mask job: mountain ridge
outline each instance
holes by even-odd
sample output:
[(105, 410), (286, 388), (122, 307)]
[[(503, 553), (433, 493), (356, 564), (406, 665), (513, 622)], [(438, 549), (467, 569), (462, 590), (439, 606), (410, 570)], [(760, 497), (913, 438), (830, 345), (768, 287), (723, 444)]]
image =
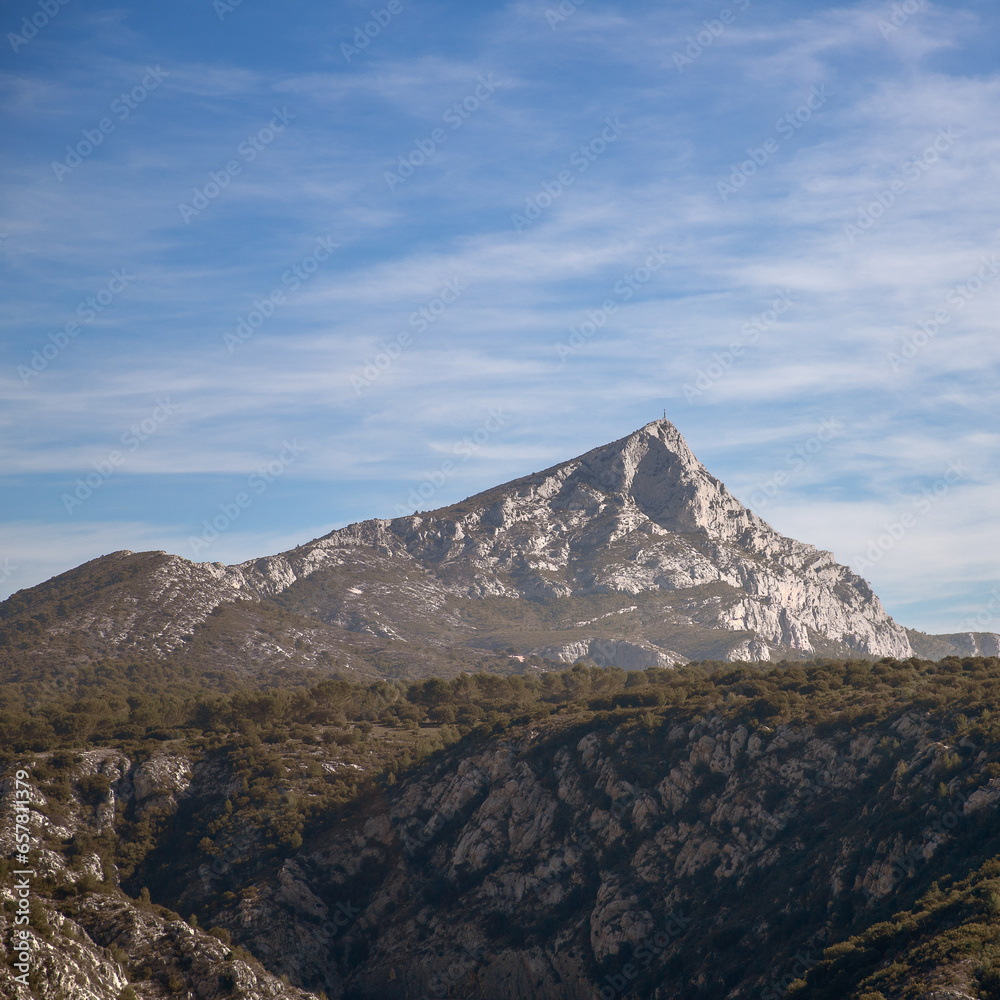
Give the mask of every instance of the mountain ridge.
[[(698, 460), (672, 422), (662, 419), (564, 462), (432, 511), (355, 522), (287, 551), (234, 564), (190, 561), (176, 555), (118, 550), (0, 603), (0, 625), (21, 625), (33, 606), (58, 593), (54, 611), (29, 626), (48, 647), (89, 645), (102, 653), (173, 655), (208, 642), (229, 657), (256, 663), (330, 663), (366, 674), (376, 652), (392, 659), (405, 674), (408, 660), (421, 661), (417, 672), (454, 672), (513, 649), (515, 656), (569, 662), (586, 657), (599, 664), (637, 668), (680, 663), (690, 659), (755, 660), (832, 655), (906, 658), (914, 653), (910, 633), (891, 620), (868, 583), (825, 551), (782, 535), (735, 498)], [(260, 615), (281, 618), (261, 627)]]

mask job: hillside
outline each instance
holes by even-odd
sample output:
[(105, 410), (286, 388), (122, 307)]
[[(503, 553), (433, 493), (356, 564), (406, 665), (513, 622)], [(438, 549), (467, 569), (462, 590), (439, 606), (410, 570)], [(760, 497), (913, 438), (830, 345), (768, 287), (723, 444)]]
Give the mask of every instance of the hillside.
[[(175, 716), (139, 726), (143, 706), (110, 683), (102, 696), (125, 715), (96, 722), (88, 736), (34, 733), (10, 713), (4, 721), (3, 854), (11, 855), (17, 769), (30, 793), (31, 920), (39, 939), (30, 992), (2, 970), (4, 996), (118, 998), (305, 996), (390, 1000), (428, 996), (529, 998), (782, 996), (863, 1000), (1000, 996), (1000, 729), (993, 707), (1000, 701), (1000, 660), (832, 661), (752, 667), (719, 663), (629, 672), (585, 667), (533, 677), (477, 676), (408, 685), (340, 682), (225, 695), (170, 677)], [(30, 717), (61, 719), (80, 691), (67, 691), (64, 702), (27, 706)], [(5, 942), (16, 906), (9, 862), (1, 885)]]

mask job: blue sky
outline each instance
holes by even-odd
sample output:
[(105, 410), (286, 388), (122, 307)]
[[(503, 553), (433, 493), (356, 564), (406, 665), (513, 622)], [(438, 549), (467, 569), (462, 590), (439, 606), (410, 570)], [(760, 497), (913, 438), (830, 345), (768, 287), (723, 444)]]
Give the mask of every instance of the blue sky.
[(439, 506), (624, 435), (666, 411), (710, 470), (781, 531), (829, 550), (862, 572), (899, 622), (931, 632), (999, 628), (997, 322), (1000, 283), (998, 10), (990, 3), (631, 2), (340, 3), (180, 0), (167, 6), (15, 1), (3, 12), (0, 261), (3, 285), (0, 597), (113, 549), (165, 549), (190, 558), (231, 562), (284, 549), (355, 520)]

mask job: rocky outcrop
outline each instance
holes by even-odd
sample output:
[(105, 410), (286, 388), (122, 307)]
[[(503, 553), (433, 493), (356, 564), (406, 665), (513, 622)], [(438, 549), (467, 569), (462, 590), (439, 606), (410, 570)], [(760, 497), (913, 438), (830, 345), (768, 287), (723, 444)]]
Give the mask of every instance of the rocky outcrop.
[(185, 757), (174, 755), (157, 755), (132, 769), (131, 777), (136, 813), (141, 817), (153, 810), (170, 814), (176, 812), (178, 805), (191, 783), (192, 771), (190, 763)]
[[(251, 955), (238, 956), (230, 946), (158, 907), (144, 906), (122, 896), (91, 894), (81, 903), (71, 919), (37, 896), (34, 910), (33, 933), (27, 985), (17, 980), (18, 970), (0, 966), (0, 994), (12, 1000), (122, 1000), (129, 997), (152, 1000), (179, 995), (207, 1000), (230, 1000), (234, 995), (248, 1000), (317, 1000), (315, 995), (288, 985), (269, 973)], [(11, 940), (11, 921), (0, 911), (0, 934), (5, 942)], [(6, 887), (0, 888), (0, 901), (11, 902), (11, 892)]]
[[(164, 753), (137, 767), (119, 751), (104, 749), (81, 753), (73, 774), (78, 786), (99, 775), (108, 782), (86, 784), (87, 789), (108, 788), (101, 799), (77, 792), (68, 802), (56, 807), (29, 777), (19, 785), (10, 771), (0, 780), (0, 857), (14, 857), (16, 789), (29, 790), (31, 869), (16, 876), (10, 863), (0, 884), (0, 941), (14, 953), (13, 943), (27, 940), (28, 950), (17, 953), (25, 968), (0, 963), (0, 996), (14, 1000), (156, 1000), (177, 996), (210, 1000), (276, 1000), (319, 1000), (315, 995), (281, 981), (252, 956), (189, 924), (167, 908), (127, 897), (118, 888), (115, 867), (94, 852), (68, 863), (63, 853), (52, 848), (52, 837), (69, 841), (81, 832), (97, 835), (115, 829), (119, 819), (136, 804), (167, 806), (187, 789), (191, 772), (188, 762)], [(59, 824), (46, 820), (54, 810), (60, 817)]]
[[(805, 951), (824, 947), (846, 932), (843, 914), (854, 912), (862, 927), (886, 900), (902, 905), (941, 872), (937, 861), (964, 843), (969, 849), (996, 818), (1000, 780), (990, 777), (991, 754), (983, 747), (951, 748), (918, 716), (904, 715), (878, 727), (818, 734), (809, 728), (746, 726), (709, 719), (678, 721), (645, 733), (641, 728), (533, 732), (496, 740), (472, 753), (454, 754), (370, 803), (355, 823), (300, 851), (236, 905), (224, 906), (212, 916), (252, 952), (268, 955), (271, 969), (329, 994), (399, 1000), (426, 995), (471, 995), (481, 998), (589, 998), (632, 965), (637, 996), (677, 997), (695, 976), (703, 996), (756, 997)], [(194, 887), (182, 906), (200, 902)]]
[(971, 632), (929, 635), (908, 629), (911, 645), (916, 655), (937, 660), (949, 656), (969, 657), (988, 656), (1000, 656), (1000, 633)]
[(559, 645), (555, 645), (531, 651), (543, 657), (560, 662), (572, 664), (587, 659), (598, 666), (614, 666), (629, 670), (639, 670), (654, 666), (670, 667), (686, 661), (684, 657), (647, 646), (620, 640), (589, 638)]
[[(867, 725), (830, 720), (820, 733), (809, 726), (749, 724), (672, 709), (658, 715), (561, 716), (457, 747), (428, 761), (395, 786), (370, 784), (350, 807), (310, 834), (301, 847), (276, 856), (251, 829), (240, 829), (242, 863), (213, 866), (184, 830), (165, 825), (159, 865), (169, 858), (170, 909), (121, 892), (113, 862), (82, 835), (141, 827), (153, 801), (160, 814), (221, 816), (238, 785), (224, 755), (214, 751), (159, 752), (138, 764), (112, 747), (81, 751), (69, 771), (70, 798), (32, 783), (34, 978), (23, 990), (8, 967), (0, 968), (0, 992), (17, 1000), (79, 996), (89, 1000), (184, 997), (308, 1000), (323, 990), (331, 1000), (412, 1000), (424, 996), (474, 996), (483, 1000), (590, 1000), (596, 993), (667, 998), (724, 996), (746, 1000), (789, 980), (788, 969), (892, 912), (907, 911), (916, 895), (994, 842), (1000, 793), (996, 748), (964, 735), (957, 741), (916, 710)], [(14, 783), (8, 771), (0, 784), (0, 850), (13, 854)], [(17, 889), (9, 878), (0, 885), (0, 931), (8, 941)], [(937, 970), (935, 981), (969, 991), (969, 970), (960, 964)], [(277, 788), (283, 797), (300, 795), (293, 766)], [(331, 750), (308, 743), (309, 760), (323, 762)], [(198, 913), (208, 934), (172, 912)], [(69, 864), (59, 846), (83, 845)]]

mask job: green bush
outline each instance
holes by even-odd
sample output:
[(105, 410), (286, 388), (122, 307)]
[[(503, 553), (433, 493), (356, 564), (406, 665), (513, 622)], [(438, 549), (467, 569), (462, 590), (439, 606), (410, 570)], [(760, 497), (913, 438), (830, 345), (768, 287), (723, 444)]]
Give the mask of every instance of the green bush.
[(78, 785), (81, 801), (91, 805), (96, 805), (107, 799), (111, 787), (109, 778), (103, 774), (83, 775), (79, 780)]

